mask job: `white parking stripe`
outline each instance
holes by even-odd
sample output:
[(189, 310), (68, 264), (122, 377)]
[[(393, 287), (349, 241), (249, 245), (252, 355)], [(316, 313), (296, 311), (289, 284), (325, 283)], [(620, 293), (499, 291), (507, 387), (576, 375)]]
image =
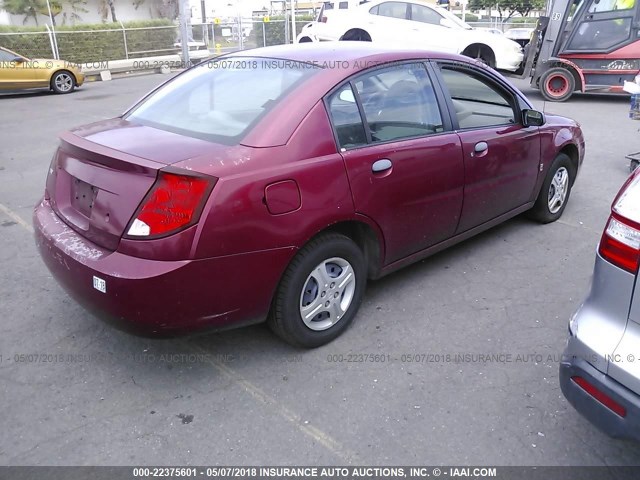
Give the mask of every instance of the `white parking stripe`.
[(31, 233), (34, 233), (33, 227), (19, 216), (19, 215), (4, 205), (0, 203), (0, 211), (8, 216), (18, 224), (24, 228)]
[[(310, 437), (336, 456), (348, 464), (352, 464), (356, 462), (358, 455), (348, 449), (328, 434), (316, 427), (304, 422), (301, 416), (282, 405), (274, 398), (269, 395), (257, 386), (246, 380), (233, 370), (219, 361), (211, 358), (207, 355), (208, 362), (219, 372), (241, 388), (255, 400), (264, 405), (281, 417), (293, 425), (304, 434)], [(0, 211), (4, 213), (18, 224), (31, 233), (33, 233), (33, 227), (25, 221), (16, 213), (4, 205), (0, 203)], [(197, 349), (206, 354), (210, 353), (196, 345)], [(193, 343), (188, 346), (193, 347)]]
[[(316, 427), (304, 422), (301, 416), (283, 405), (277, 400), (252, 383), (246, 380), (232, 369), (227, 366), (222, 362), (206, 355), (207, 361), (219, 372), (241, 388), (255, 400), (261, 403), (281, 417), (289, 422), (302, 432), (320, 444), (347, 464), (352, 464), (357, 463), (357, 454), (349, 450), (343, 445), (328, 434)], [(209, 354), (210, 352), (198, 346), (194, 346), (204, 354)], [(193, 347), (193, 344), (188, 344), (189, 347)]]

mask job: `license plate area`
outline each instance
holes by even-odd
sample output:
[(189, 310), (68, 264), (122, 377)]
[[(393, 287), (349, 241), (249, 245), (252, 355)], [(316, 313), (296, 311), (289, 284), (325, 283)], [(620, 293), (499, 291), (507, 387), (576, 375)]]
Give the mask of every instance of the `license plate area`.
[(93, 186), (88, 183), (74, 177), (72, 178), (71, 193), (71, 206), (76, 210), (88, 218), (91, 218), (91, 215), (95, 200), (99, 190), (98, 188)]

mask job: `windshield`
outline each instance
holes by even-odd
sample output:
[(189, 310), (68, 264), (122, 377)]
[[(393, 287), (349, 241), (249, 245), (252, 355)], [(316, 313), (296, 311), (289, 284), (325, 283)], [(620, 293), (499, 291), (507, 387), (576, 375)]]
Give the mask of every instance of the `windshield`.
[(443, 17), (448, 19), (455, 23), (458, 26), (465, 29), (474, 29), (470, 25), (464, 22), (454, 14), (447, 10), (437, 6), (432, 6), (432, 8), (435, 8), (437, 12), (443, 16)]
[(319, 69), (309, 64), (285, 60), (245, 57), (227, 57), (204, 62), (180, 75), (159, 89), (125, 116), (129, 121), (189, 136), (227, 144), (236, 142), (266, 113), (300, 82), (314, 74)]

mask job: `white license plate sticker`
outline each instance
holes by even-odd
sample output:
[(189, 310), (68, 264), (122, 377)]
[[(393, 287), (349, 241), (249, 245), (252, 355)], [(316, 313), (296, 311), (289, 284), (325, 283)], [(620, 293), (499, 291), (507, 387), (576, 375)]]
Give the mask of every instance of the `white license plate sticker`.
[(93, 276), (93, 287), (97, 290), (103, 293), (106, 293), (106, 281), (96, 276)]

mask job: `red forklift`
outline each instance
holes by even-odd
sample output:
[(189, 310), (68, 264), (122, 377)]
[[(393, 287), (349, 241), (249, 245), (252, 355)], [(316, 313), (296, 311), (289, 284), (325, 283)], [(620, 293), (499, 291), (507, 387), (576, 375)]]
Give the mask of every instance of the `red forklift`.
[(640, 20), (638, 12), (640, 0), (550, 0), (546, 16), (541, 16), (530, 42), (525, 48), (525, 57), (519, 78), (531, 77), (531, 85), (539, 89), (546, 100), (559, 102), (567, 100), (575, 92), (623, 93), (623, 81), (633, 81), (640, 70)]

